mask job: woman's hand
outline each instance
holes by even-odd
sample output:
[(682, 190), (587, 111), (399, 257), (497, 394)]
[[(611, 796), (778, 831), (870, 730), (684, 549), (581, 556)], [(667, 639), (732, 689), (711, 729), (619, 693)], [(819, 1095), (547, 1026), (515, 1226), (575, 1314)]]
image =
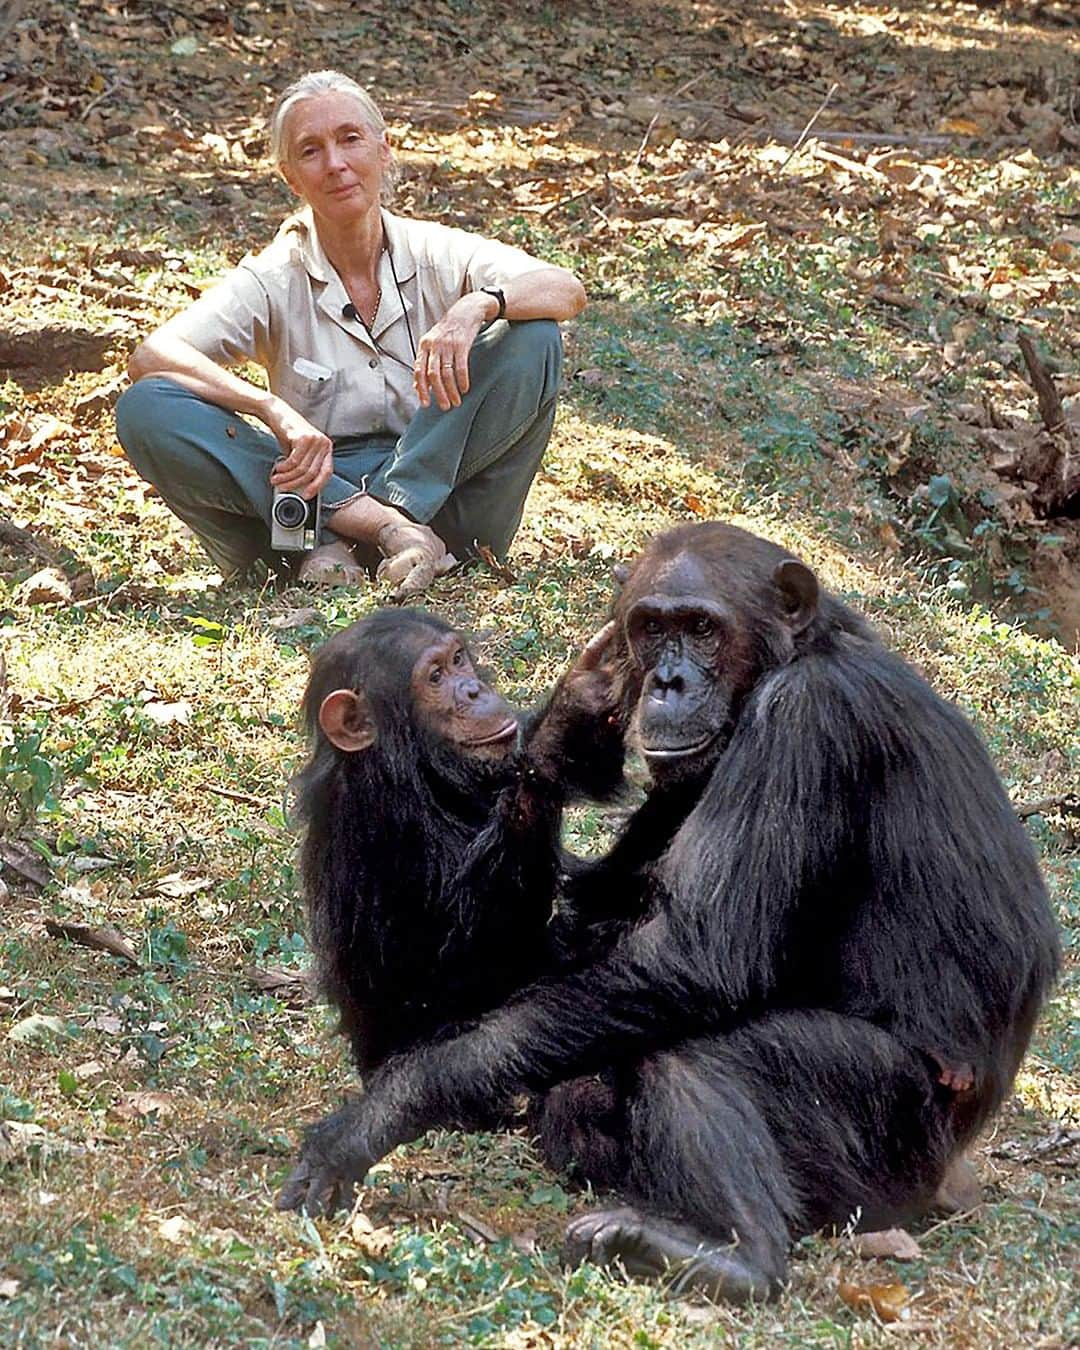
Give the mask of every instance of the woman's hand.
[(472, 345), (483, 324), (498, 311), (498, 300), (484, 292), (471, 292), (454, 303), (440, 321), (419, 339), (414, 367), (414, 386), (422, 406), (429, 407), (432, 397), (442, 411), (458, 406), (470, 387), (468, 360)]
[(333, 444), (330, 438), (318, 430), (300, 414), (280, 398), (273, 398), (261, 416), (278, 441), (284, 455), (271, 472), (271, 483), (277, 490), (294, 492), (307, 500), (314, 498), (328, 482), (333, 472)]

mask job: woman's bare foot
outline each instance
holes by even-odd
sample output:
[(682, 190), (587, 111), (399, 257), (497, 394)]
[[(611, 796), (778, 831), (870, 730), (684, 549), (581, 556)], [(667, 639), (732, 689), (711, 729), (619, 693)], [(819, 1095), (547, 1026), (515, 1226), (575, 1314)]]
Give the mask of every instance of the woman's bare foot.
[(349, 545), (342, 540), (316, 547), (304, 558), (298, 573), (298, 582), (308, 585), (336, 586), (341, 585), (360, 585), (366, 580), (367, 572), (356, 560)]
[(332, 529), (346, 539), (375, 547), (384, 556), (376, 575), (394, 586), (392, 599), (401, 600), (421, 593), (435, 577), (442, 575), (456, 565), (456, 560), (449, 554), (443, 541), (429, 526), (415, 522), (395, 508), (362, 493), (333, 509)]
[(384, 557), (376, 572), (377, 579), (388, 581), (393, 587), (393, 599), (399, 600), (420, 594), (438, 576), (443, 575), (456, 565), (457, 559), (448, 552), (444, 543), (428, 526), (405, 521), (386, 524), (377, 535), (378, 546)]

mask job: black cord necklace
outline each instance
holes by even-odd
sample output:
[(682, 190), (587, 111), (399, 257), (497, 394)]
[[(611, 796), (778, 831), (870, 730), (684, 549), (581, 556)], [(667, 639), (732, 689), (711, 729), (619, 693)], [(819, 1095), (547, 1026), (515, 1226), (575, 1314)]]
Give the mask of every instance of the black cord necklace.
[[(374, 335), (370, 325), (351, 299), (342, 309), (342, 316), (349, 321), (359, 321), (364, 328), (369, 340), (376, 351), (381, 355), (406, 369), (412, 370), (412, 366), (394, 355), (381, 345)], [(384, 231), (382, 251), (387, 253), (403, 317), (405, 321), (414, 364), (417, 357), (417, 350), (401, 285), (396, 272), (393, 254)], [(374, 323), (382, 293), (380, 287), (379, 296), (372, 318)]]

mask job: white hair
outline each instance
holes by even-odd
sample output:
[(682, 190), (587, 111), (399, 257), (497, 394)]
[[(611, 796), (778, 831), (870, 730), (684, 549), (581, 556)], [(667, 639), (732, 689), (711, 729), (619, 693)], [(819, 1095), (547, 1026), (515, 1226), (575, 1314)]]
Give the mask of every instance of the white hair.
[[(268, 127), (270, 157), (276, 168), (280, 169), (288, 160), (288, 149), (284, 134), (287, 117), (296, 104), (305, 100), (336, 92), (346, 94), (354, 99), (360, 107), (365, 122), (380, 136), (386, 133), (386, 123), (380, 110), (370, 94), (356, 81), (347, 75), (338, 71), (328, 69), (306, 73), (289, 85), (279, 97), (270, 117)], [(396, 177), (396, 166), (391, 162), (386, 175), (386, 185), (391, 187)]]

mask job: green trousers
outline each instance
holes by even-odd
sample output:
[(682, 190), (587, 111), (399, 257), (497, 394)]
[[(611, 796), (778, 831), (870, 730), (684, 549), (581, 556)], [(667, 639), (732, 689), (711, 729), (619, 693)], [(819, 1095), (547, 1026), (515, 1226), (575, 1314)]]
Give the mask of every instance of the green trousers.
[[(472, 555), (483, 544), (504, 557), (520, 522), (525, 499), (550, 437), (561, 371), (561, 338), (554, 321), (495, 324), (478, 337), (470, 354), (470, 389), (456, 409), (420, 408), (401, 437), (388, 433), (335, 440), (333, 476), (322, 492), (323, 543), (334, 541), (333, 508), (363, 492), (396, 507), (418, 522), (430, 524), (460, 560)], [(259, 558), (278, 571), (295, 559), (276, 556), (270, 548), (271, 468), (281, 456), (281, 446), (267, 430), (202, 399), (167, 376), (149, 376), (123, 393), (116, 407), (117, 435), (130, 461), (180, 519), (189, 525), (223, 575), (244, 574)]]

